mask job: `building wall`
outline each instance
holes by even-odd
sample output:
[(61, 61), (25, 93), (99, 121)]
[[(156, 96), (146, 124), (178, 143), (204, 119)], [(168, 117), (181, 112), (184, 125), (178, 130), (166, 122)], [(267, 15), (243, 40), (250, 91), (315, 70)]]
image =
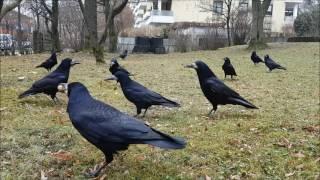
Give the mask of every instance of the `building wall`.
[(172, 10), (174, 14), (174, 18), (175, 22), (208, 22), (207, 20), (212, 17), (212, 13), (208, 12), (201, 12), (201, 10), (199, 7), (199, 1), (197, 0), (173, 0), (171, 10)]
[[(275, 34), (283, 32), (283, 27), (287, 25), (292, 26), (295, 19), (297, 15), (299, 5), (297, 4), (302, 4), (304, 0), (272, 0), (271, 5), (272, 3), (272, 16), (266, 17), (265, 21), (266, 20), (271, 23), (271, 27), (270, 31)], [(218, 17), (211, 12), (204, 12), (200, 7), (201, 1), (212, 2), (214, 0), (172, 0), (171, 10), (173, 13), (174, 18), (174, 22), (194, 22), (203, 23), (210, 22), (211, 18)], [(294, 16), (291, 18), (286, 17), (285, 15), (286, 3), (296, 3), (294, 11)], [(233, 0), (232, 4), (232, 8), (237, 8), (239, 4), (239, 0)], [(248, 0), (248, 9), (251, 9), (252, 0)], [(223, 8), (225, 12), (226, 6), (223, 2)]]

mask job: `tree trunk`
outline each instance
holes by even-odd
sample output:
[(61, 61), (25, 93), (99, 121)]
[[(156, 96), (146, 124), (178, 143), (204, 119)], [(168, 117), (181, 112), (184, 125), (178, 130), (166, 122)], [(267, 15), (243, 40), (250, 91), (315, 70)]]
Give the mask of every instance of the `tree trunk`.
[(98, 40), (97, 25), (97, 4), (96, 0), (88, 0), (90, 1), (85, 1), (84, 13), (85, 21), (87, 25), (87, 31), (88, 33), (86, 35), (89, 40), (89, 47), (95, 48), (96, 45)]
[(271, 2), (271, 0), (264, 0), (262, 3), (259, 1), (252, 0), (252, 22), (251, 35), (251, 39), (249, 44), (249, 48), (254, 49), (259, 48), (263, 48), (267, 47), (267, 44), (265, 43), (264, 36), (263, 26), (264, 22), (264, 18), (269, 6)]
[(95, 57), (96, 61), (96, 63), (105, 63), (104, 58), (104, 46), (99, 44), (98, 42), (95, 47), (93, 49), (93, 53)]
[(108, 30), (109, 28), (108, 32), (109, 36), (109, 52), (116, 52), (117, 48), (117, 33), (115, 29), (114, 18), (113, 18), (109, 20), (111, 21), (110, 22), (108, 28), (109, 26)]
[(52, 22), (51, 29), (52, 35), (51, 37), (53, 42), (52, 43), (54, 52), (55, 51), (59, 51), (61, 50), (59, 36), (59, 32), (58, 28), (59, 22), (59, 13), (58, 8), (59, 3), (57, 2), (60, 0), (52, 0), (52, 14), (51, 19), (52, 17)]
[(21, 21), (21, 7), (22, 6), (18, 5), (18, 30), (17, 34), (18, 46), (19, 52), (21, 55), (22, 51), (22, 36)]
[(229, 25), (230, 19), (228, 15), (226, 22), (227, 24), (227, 34), (228, 42), (228, 46), (231, 46), (231, 42), (230, 29), (230, 23)]

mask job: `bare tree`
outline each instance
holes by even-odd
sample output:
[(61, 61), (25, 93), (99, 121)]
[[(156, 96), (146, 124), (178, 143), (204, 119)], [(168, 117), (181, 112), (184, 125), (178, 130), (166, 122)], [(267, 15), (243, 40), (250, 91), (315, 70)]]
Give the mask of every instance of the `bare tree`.
[(260, 1), (252, 0), (252, 23), (250, 41), (249, 48), (255, 48), (260, 47), (262, 48), (266, 46), (266, 44), (264, 40), (264, 32), (263, 30), (264, 18), (267, 12), (269, 5), (270, 7), (271, 0), (262, 0)]
[(239, 7), (235, 8), (232, 10), (230, 22), (231, 26), (231, 32), (234, 46), (235, 45), (239, 45), (246, 44), (246, 40), (247, 40), (250, 34), (251, 24), (251, 18), (249, 14), (249, 12), (250, 12), (248, 8), (241, 8), (239, 4)]
[[(43, 16), (45, 19), (45, 21), (47, 28), (48, 33), (51, 35), (52, 43), (52, 49), (56, 51), (60, 51), (61, 50), (59, 36), (59, 32), (58, 28), (59, 22), (59, 0), (51, 0), (51, 8), (46, 2), (46, 0), (41, 0), (41, 4), (45, 10), (43, 14)], [(49, 26), (49, 21), (51, 24), (50, 28)]]
[[(115, 51), (117, 42), (117, 36), (115, 28), (115, 22), (114, 20), (115, 16), (119, 14), (124, 8), (129, 0), (123, 0), (119, 1), (113, 0), (104, 0), (96, 1), (98, 0), (85, 1), (84, 5), (81, 0), (78, 0), (84, 17), (86, 26), (89, 33), (90, 39), (90, 45), (92, 48), (97, 62), (104, 62), (104, 57), (103, 52), (104, 48), (104, 44), (108, 36), (109, 39), (109, 51), (111, 52)], [(105, 27), (102, 35), (100, 39), (98, 39), (97, 34), (97, 4), (104, 6), (105, 23)]]
[(0, 0), (0, 22), (1, 22), (4, 16), (10, 11), (17, 7), (22, 1), (23, 0), (10, 0), (10, 3), (6, 5), (4, 4), (4, 0)]
[[(233, 0), (201, 0), (199, 6), (201, 10), (207, 12), (211, 12), (216, 16), (221, 16), (227, 27), (227, 34), (228, 42), (228, 46), (231, 46), (231, 35), (230, 24), (232, 5)], [(223, 8), (225, 4), (226, 8), (226, 9)]]

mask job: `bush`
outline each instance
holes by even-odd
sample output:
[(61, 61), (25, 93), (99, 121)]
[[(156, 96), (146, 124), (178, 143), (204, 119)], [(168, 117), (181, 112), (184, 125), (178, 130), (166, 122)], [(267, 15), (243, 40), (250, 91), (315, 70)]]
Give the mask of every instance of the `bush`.
[(313, 7), (306, 11), (298, 15), (294, 22), (294, 29), (297, 35), (300, 36), (319, 36), (319, 32), (320, 22), (319, 23), (320, 10), (318, 6), (316, 4), (316, 7)]
[(189, 46), (192, 44), (191, 37), (190, 35), (178, 34), (174, 34), (176, 35), (172, 38), (175, 40), (175, 51), (180, 52), (185, 52), (190, 51), (191, 47)]
[(286, 41), (291, 42), (320, 42), (320, 37), (291, 37)]

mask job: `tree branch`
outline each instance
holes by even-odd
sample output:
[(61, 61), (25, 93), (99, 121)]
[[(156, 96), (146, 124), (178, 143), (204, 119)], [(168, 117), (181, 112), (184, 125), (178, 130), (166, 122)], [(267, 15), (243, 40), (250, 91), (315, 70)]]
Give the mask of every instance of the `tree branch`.
[(110, 18), (113, 18), (120, 13), (121, 13), (121, 12), (124, 8), (126, 5), (128, 1), (129, 0), (123, 0), (119, 5), (112, 10), (112, 16), (111, 14), (112, 17)]
[(45, 2), (45, 0), (41, 0), (41, 3), (42, 5), (46, 10), (49, 14), (51, 17), (52, 13), (52, 9), (51, 11), (50, 9)]
[(1, 1), (0, 6), (0, 23), (2, 19), (2, 18), (10, 11), (12, 10), (19, 5), (22, 1), (23, 0), (16, 0), (12, 2), (11, 0), (12, 3), (8, 5), (4, 6), (3, 4), (3, 0), (0, 0)]

